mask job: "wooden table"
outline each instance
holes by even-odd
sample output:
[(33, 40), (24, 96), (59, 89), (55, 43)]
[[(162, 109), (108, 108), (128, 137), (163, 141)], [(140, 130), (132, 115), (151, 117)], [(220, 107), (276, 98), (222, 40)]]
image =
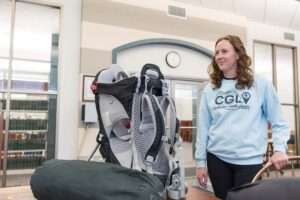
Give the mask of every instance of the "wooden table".
[(186, 196), (186, 200), (220, 200), (212, 194), (203, 190), (201, 190), (201, 189), (190, 186), (189, 186), (187, 195)]

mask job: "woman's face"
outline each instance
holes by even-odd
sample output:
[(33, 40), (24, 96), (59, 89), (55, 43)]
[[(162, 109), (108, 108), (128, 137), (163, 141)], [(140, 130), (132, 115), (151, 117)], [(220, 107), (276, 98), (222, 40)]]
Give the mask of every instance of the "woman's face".
[(234, 48), (228, 40), (222, 40), (216, 45), (215, 52), (215, 61), (217, 64), (219, 68), (225, 75), (229, 73), (230, 74), (235, 73), (236, 71), (237, 65), (238, 55), (235, 51)]

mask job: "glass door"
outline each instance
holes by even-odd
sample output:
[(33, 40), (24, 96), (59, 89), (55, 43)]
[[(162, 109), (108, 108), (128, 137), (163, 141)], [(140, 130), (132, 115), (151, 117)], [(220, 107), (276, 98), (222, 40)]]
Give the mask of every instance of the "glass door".
[(171, 92), (176, 104), (177, 116), (180, 121), (180, 134), (183, 141), (183, 150), (182, 155), (183, 163), (185, 167), (195, 167), (194, 156), (194, 148), (197, 131), (198, 117), (198, 111), (200, 100), (201, 91), (202, 91), (207, 82), (203, 81), (202, 82), (171, 80)]
[(4, 157), (4, 145), (5, 145), (4, 141), (5, 135), (4, 136), (5, 130), (5, 122), (4, 118), (5, 108), (5, 101), (4, 94), (2, 93), (0, 93), (0, 182), (0, 186), (3, 180), (3, 175)]
[(29, 183), (30, 177), (35, 168), (39, 166), (47, 159), (54, 158), (55, 150), (56, 116), (57, 94), (58, 58), (59, 24), (60, 13), (60, 9), (56, 7), (52, 7), (29, 2), (19, 1), (1, 0), (0, 5), (0, 115), (0, 187), (23, 185)]
[(288, 154), (293, 155), (297, 154), (296, 134), (297, 130), (297, 125), (299, 125), (299, 121), (297, 122), (297, 116), (296, 116), (298, 105), (299, 105), (295, 90), (296, 86), (295, 78), (294, 74), (298, 71), (296, 69), (294, 56), (295, 56), (293, 48), (289, 47), (275, 46), (275, 54), (276, 76), (276, 85), (277, 91), (282, 107), (281, 106), (283, 117), (288, 123), (290, 128), (290, 138), (288, 141)]
[[(288, 154), (293, 155), (299, 154), (300, 148), (296, 138), (299, 138), (299, 126), (300, 128), (299, 119), (299, 100), (297, 90), (299, 89), (297, 73), (296, 56), (296, 50), (294, 47), (284, 46), (269, 43), (255, 42), (254, 47), (254, 54), (255, 72), (263, 76), (267, 79), (273, 82), (274, 86), (276, 89), (280, 100), (283, 118), (288, 122), (290, 129), (290, 138), (288, 141)], [(270, 126), (269, 131), (269, 136), (270, 138), (269, 143), (272, 148), (272, 139), (271, 141), (272, 131)]]
[(6, 108), (7, 101), (7, 97), (9, 70), (9, 64), (10, 52), (11, 32), (11, 28), (12, 2), (9, 0), (1, 0), (0, 3), (0, 92), (0, 148), (0, 188), (5, 182), (5, 164), (6, 166), (5, 159), (5, 152), (6, 146), (5, 140), (6, 136), (5, 123), (5, 115), (7, 112)]

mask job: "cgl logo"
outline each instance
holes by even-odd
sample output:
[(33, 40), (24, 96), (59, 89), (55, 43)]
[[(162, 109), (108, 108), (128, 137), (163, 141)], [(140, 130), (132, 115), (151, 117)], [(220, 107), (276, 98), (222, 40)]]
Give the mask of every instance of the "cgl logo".
[(247, 91), (244, 91), (241, 95), (239, 94), (235, 91), (230, 91), (223, 93), (223, 91), (220, 95), (220, 93), (216, 96), (215, 103), (215, 104), (219, 105), (223, 104), (228, 105), (232, 105), (232, 104), (236, 105), (247, 104), (249, 101), (251, 97), (251, 93)]
[(246, 92), (241, 93), (243, 94), (241, 95), (245, 103), (246, 104), (247, 104), (249, 100), (251, 97), (251, 96), (250, 92), (244, 91)]

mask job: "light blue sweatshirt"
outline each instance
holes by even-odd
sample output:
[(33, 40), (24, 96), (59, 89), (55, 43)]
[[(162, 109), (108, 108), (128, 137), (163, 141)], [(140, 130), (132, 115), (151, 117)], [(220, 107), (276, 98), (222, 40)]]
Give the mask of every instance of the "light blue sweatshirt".
[(208, 84), (203, 91), (201, 98), (199, 113), (199, 120), (195, 156), (197, 167), (206, 167), (206, 155), (207, 151), (215, 155), (223, 161), (234, 164), (243, 165), (261, 164), (263, 161), (263, 156), (266, 152), (268, 139), (268, 121), (272, 126), (272, 136), (274, 151), (286, 152), (287, 148), (287, 141), (289, 137), (289, 131), (288, 124), (282, 118), (279, 99), (271, 83), (259, 76), (255, 76), (253, 86), (249, 89), (235, 89), (236, 80), (229, 80), (223, 79), (221, 87), (217, 89), (213, 89), (211, 84)]

